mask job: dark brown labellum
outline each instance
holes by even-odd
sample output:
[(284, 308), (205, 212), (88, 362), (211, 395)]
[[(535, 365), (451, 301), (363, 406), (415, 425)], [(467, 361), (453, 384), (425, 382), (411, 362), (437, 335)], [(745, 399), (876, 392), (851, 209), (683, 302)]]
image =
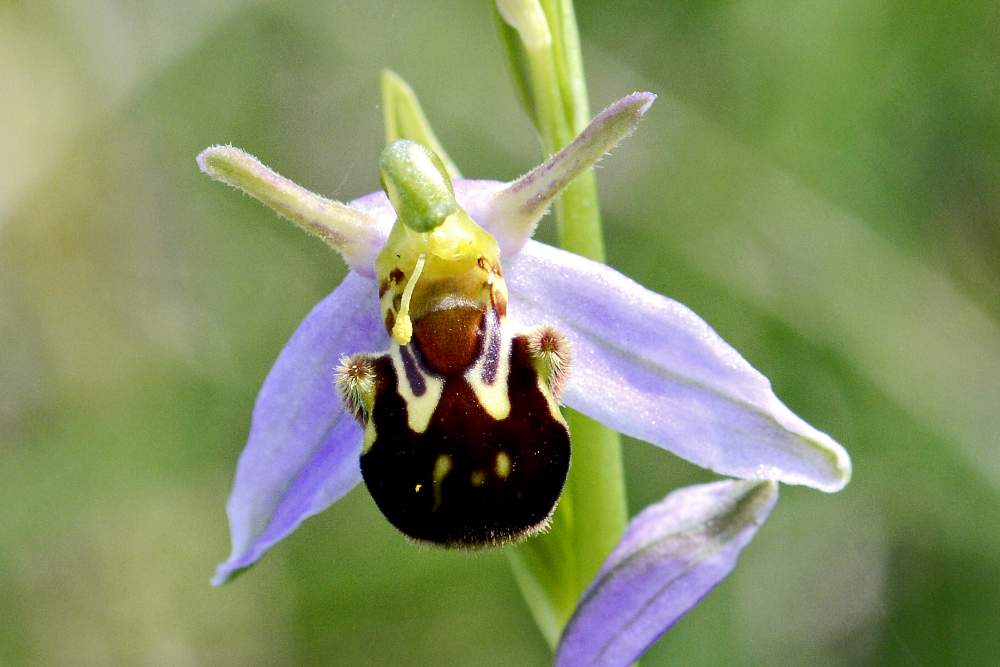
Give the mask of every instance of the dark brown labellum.
[[(495, 546), (544, 529), (562, 491), (570, 462), (570, 441), (568, 431), (552, 400), (543, 393), (527, 338), (518, 336), (511, 341), (508, 383), (510, 411), (506, 418), (497, 420), (483, 408), (463, 372), (490, 345), (487, 321), (497, 319), (469, 311), (456, 313), (459, 322), (475, 326), (480, 332), (475, 344), (452, 330), (455, 354), (421, 354), (420, 324), (415, 322), (415, 343), (401, 348), (409, 377), (412, 365), (444, 381), (441, 395), (424, 432), (414, 432), (408, 423), (407, 404), (401, 394), (395, 368), (388, 354), (374, 360), (377, 385), (371, 419), (376, 436), (361, 458), (361, 471), (370, 493), (387, 519), (405, 534), (417, 540), (458, 547)], [(438, 322), (444, 331), (451, 331), (453, 322)], [(411, 380), (409, 387), (424, 386)], [(436, 338), (425, 331), (424, 339)]]

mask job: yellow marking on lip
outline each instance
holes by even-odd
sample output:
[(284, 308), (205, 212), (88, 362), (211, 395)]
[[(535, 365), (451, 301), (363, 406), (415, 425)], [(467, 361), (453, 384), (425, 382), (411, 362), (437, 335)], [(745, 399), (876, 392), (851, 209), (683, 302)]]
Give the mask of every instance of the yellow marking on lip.
[(495, 471), (498, 477), (505, 480), (509, 475), (511, 471), (512, 463), (509, 455), (505, 452), (501, 451), (496, 455), (495, 462)]
[(421, 489), (423, 485), (418, 483), (419, 484), (416, 484), (414, 488), (414, 492), (419, 492)]
[(509, 416), (511, 409), (508, 380), (510, 372), (510, 355), (512, 342), (510, 336), (506, 334), (504, 327), (505, 319), (500, 317), (501, 334), (499, 357), (495, 379), (493, 385), (487, 385), (482, 378), (483, 369), (487, 361), (487, 355), (482, 354), (477, 361), (464, 375), (466, 381), (473, 392), (480, 406), (494, 419), (498, 421), (505, 419)]
[(452, 467), (452, 462), (451, 457), (446, 454), (440, 454), (435, 461), (432, 475), (434, 484), (439, 484), (450, 471)]
[(367, 454), (376, 440), (377, 436), (376, 428), (373, 420), (369, 418), (364, 428), (362, 454)]
[(536, 386), (544, 398), (548, 407), (550, 416), (557, 422), (568, 427), (567, 423), (562, 413), (558, 402), (554, 396), (549, 385), (541, 375), (536, 376)]
[(480, 487), (485, 483), (486, 477), (486, 473), (481, 470), (475, 470), (471, 473), (470, 480), (472, 485), (476, 487)]
[(437, 511), (442, 503), (441, 491), (441, 486), (442, 482), (452, 468), (452, 458), (446, 454), (439, 454), (435, 461), (432, 474), (434, 497), (434, 503), (431, 511)]
[(431, 374), (426, 374), (418, 368), (425, 384), (425, 393), (420, 396), (415, 395), (410, 385), (401, 356), (400, 346), (392, 342), (390, 346), (389, 354), (397, 379), (397, 392), (407, 405), (407, 424), (410, 430), (416, 433), (424, 433), (427, 429), (440, 400), (443, 391), (444, 383), (442, 379)]

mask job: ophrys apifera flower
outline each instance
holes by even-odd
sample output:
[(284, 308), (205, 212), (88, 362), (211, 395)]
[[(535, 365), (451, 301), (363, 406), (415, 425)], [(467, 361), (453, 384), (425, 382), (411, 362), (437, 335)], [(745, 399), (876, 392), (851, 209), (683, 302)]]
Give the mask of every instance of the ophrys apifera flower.
[[(215, 584), (251, 565), (306, 518), (328, 507), (363, 479), (376, 503), (392, 524), (414, 539), (450, 546), (482, 546), (523, 538), (541, 529), (555, 506), (570, 462), (570, 438), (558, 406), (561, 402), (626, 434), (659, 446), (719, 474), (742, 479), (683, 490), (639, 515), (569, 624), (561, 656), (589, 650), (576, 628), (608, 623), (622, 604), (645, 604), (646, 589), (628, 583), (637, 552), (653, 559), (644, 576), (683, 586), (664, 609), (671, 622), (723, 577), (776, 500), (776, 481), (836, 491), (850, 479), (850, 461), (840, 445), (790, 412), (773, 394), (769, 382), (687, 307), (644, 288), (609, 267), (531, 240), (540, 218), (563, 189), (636, 127), (655, 96), (638, 92), (613, 103), (565, 148), (516, 181), (452, 180), (434, 153), (411, 141), (388, 146), (379, 166), (384, 189), (344, 205), (303, 190), (238, 149), (222, 145), (205, 150), (197, 159), (204, 172), (250, 194), (341, 252), (351, 270), (340, 286), (308, 315), (279, 357), (260, 392), (228, 506), (234, 551), (216, 572)], [(649, 644), (649, 633), (632, 632), (621, 656)], [(616, 656), (610, 643), (599, 650)]]

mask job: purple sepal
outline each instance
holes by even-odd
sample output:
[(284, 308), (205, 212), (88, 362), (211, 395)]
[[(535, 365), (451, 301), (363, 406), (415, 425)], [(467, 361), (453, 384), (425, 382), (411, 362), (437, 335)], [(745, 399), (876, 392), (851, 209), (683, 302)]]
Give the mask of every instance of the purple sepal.
[(338, 500), (360, 481), (359, 459), (362, 429), (346, 411), (334, 385), (334, 371), (341, 355), (384, 350), (389, 342), (379, 316), (376, 283), (351, 272), (337, 288), (311, 311), (284, 348), (262, 386), (254, 408), (249, 438), (238, 464), (234, 483), (227, 507), (233, 547), (229, 559), (218, 567), (211, 583), (219, 585), (258, 560), (273, 545), (285, 537), (304, 520)]
[(531, 240), (505, 267), (510, 296), (508, 314), (519, 327), (549, 324), (562, 331), (571, 343), (572, 363), (563, 401), (571, 407), (627, 435), (658, 445), (696, 464), (726, 476), (748, 479), (772, 479), (791, 484), (802, 484), (830, 492), (840, 490), (850, 478), (850, 458), (839, 444), (792, 413), (774, 394), (769, 382), (702, 320), (686, 306), (647, 289), (609, 267)]
[(623, 538), (583, 595), (562, 636), (555, 660), (555, 667), (624, 667), (634, 662), (648, 647), (706, 595), (732, 570), (741, 551), (750, 541), (773, 507), (778, 497), (777, 483), (728, 480), (679, 489), (640, 513), (629, 525)]

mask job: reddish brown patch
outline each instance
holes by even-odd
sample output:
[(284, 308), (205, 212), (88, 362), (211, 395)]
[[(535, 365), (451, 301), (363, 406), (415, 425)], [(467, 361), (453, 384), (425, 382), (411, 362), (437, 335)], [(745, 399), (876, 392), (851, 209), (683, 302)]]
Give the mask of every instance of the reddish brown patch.
[(484, 256), (480, 256), (477, 261), (478, 266), (483, 270), (489, 273), (493, 273), (501, 277), (503, 276), (502, 269), (499, 263), (494, 264), (489, 261)]
[(479, 353), (481, 345), (481, 331), (484, 314), (483, 309), (469, 306), (452, 308), (430, 312), (414, 322), (413, 331), (416, 344), (427, 367), (432, 371), (446, 376), (462, 372), (472, 364)]
[(391, 310), (386, 313), (384, 322), (387, 332), (391, 333), (394, 327), (395, 323), (395, 313)]
[(379, 298), (381, 298), (389, 288), (389, 282), (386, 280), (382, 280), (379, 285)]
[(394, 268), (389, 274), (389, 278), (393, 283), (398, 284), (402, 284), (405, 278), (405, 274), (398, 268)]
[(499, 317), (503, 318), (506, 314), (507, 304), (507, 298), (504, 293), (496, 289), (491, 289), (491, 299), (493, 307)]

